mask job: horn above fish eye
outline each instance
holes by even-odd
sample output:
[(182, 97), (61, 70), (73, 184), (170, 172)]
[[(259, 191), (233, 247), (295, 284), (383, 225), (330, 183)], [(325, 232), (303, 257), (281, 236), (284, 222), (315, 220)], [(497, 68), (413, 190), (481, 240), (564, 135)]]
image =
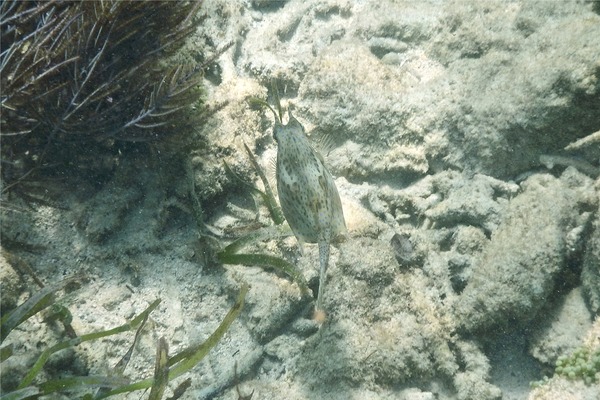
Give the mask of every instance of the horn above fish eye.
[(288, 110), (288, 122), (286, 126), (294, 126), (300, 128), (303, 132), (305, 131), (303, 126), (292, 114), (291, 110)]

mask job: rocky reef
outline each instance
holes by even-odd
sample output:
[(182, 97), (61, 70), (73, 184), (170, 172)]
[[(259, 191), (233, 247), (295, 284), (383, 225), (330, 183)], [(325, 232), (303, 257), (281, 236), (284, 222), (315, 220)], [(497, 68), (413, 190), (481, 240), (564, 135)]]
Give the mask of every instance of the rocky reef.
[[(235, 2), (207, 0), (201, 9), (206, 17), (181, 51), (191, 59), (233, 43), (204, 73), (207, 115), (166, 172), (139, 152), (121, 161), (123, 167), (88, 197), (66, 196), (64, 209), (45, 204), (25, 213), (4, 210), (3, 234), (23, 245), (10, 248), (50, 281), (67, 272), (84, 271), (93, 278), (81, 288), (83, 295), (70, 303), (75, 328), (112, 324), (136, 314), (154, 297), (164, 298), (150, 330), (143, 335), (129, 374), (139, 377), (144, 356), (152, 355), (157, 336), (166, 336), (176, 350), (210, 335), (244, 283), (250, 284), (245, 307), (223, 340), (194, 371), (187, 398), (233, 399), (254, 393), (254, 399), (291, 399), (551, 399), (567, 393), (590, 400), (600, 395), (599, 371), (592, 380), (594, 358), (600, 351), (599, 319), (600, 301), (600, 199), (598, 131), (600, 127), (600, 9), (592, 2), (343, 1), (337, 0)], [(332, 247), (324, 307), (328, 315), (320, 324), (311, 319), (312, 301), (289, 276), (256, 266), (219, 264), (214, 252), (248, 233), (274, 225), (262, 201), (247, 185), (263, 188), (245, 149), (246, 144), (269, 179), (276, 150), (271, 112), (251, 106), (253, 97), (274, 104), (273, 80), (278, 85), (282, 106), (294, 112), (335, 177), (349, 231), (344, 240)], [(246, 253), (275, 255), (298, 268), (315, 294), (318, 287), (318, 248), (308, 244), (300, 255), (294, 238), (264, 235), (246, 246)], [(117, 362), (114, 338), (82, 354), (91, 374)], [(48, 331), (36, 330), (44, 321), (32, 321), (26, 331), (35, 341)], [(10, 276), (7, 281), (16, 294), (24, 289)], [(579, 364), (585, 373), (569, 375)]]

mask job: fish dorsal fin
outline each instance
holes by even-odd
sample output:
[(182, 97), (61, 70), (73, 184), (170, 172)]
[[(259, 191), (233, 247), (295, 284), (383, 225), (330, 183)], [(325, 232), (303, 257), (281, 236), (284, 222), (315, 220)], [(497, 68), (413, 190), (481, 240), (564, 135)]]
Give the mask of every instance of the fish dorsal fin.
[(312, 132), (310, 137), (313, 149), (318, 153), (319, 153), (326, 158), (328, 158), (331, 152), (338, 148), (342, 144), (339, 138), (331, 132), (321, 130), (317, 130)]

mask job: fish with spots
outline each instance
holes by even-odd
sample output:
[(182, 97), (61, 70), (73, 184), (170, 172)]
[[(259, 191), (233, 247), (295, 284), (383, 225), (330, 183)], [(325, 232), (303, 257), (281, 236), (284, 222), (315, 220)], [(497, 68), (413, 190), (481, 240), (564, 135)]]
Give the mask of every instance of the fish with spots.
[(277, 117), (274, 128), (274, 137), (278, 145), (277, 152), (276, 173), (277, 187), (281, 207), (284, 215), (301, 246), (303, 242), (310, 243), (318, 243), (319, 250), (320, 272), (319, 288), (317, 298), (316, 311), (322, 313), (322, 302), (330, 251), (329, 247), (332, 240), (339, 235), (346, 232), (346, 227), (340, 197), (332, 176), (325, 166), (324, 161), (320, 154), (312, 147), (303, 127), (297, 119), (288, 110), (289, 122), (285, 125)]

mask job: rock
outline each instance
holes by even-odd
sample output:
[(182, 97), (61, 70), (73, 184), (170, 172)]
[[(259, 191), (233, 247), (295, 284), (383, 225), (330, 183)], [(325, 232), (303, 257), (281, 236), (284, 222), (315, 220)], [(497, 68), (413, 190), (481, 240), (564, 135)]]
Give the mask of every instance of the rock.
[[(374, 288), (389, 285), (393, 280), (398, 269), (394, 257), (391, 246), (380, 240), (363, 237), (362, 238), (350, 239), (341, 244), (339, 253), (340, 255), (337, 265), (344, 275), (353, 277), (353, 279), (364, 282), (370, 287)], [(360, 259), (360, 263), (355, 261)]]
[(501, 201), (501, 195), (505, 197), (516, 192), (516, 187), (483, 175), (478, 174), (472, 177), (464, 176), (458, 176), (446, 183), (447, 187), (440, 185), (440, 192), (444, 199), (434, 206), (426, 211), (425, 215), (438, 225), (444, 226), (461, 224), (481, 227), (488, 233), (495, 230), (500, 220), (500, 215), (505, 202)]
[[(595, 219), (592, 225), (592, 232), (588, 241), (585, 247), (581, 277), (583, 289), (591, 311), (596, 315), (600, 315), (600, 214), (596, 213)], [(600, 193), (600, 181), (596, 182), (597, 193)]]
[(515, 321), (520, 322), (528, 321), (534, 317), (551, 295), (558, 273), (565, 267), (567, 258), (566, 237), (570, 231), (585, 223), (579, 219), (582, 205), (580, 192), (565, 184), (569, 177), (566, 173), (562, 180), (548, 175), (538, 175), (530, 177), (523, 185), (523, 191), (511, 201), (499, 227), (492, 235), (490, 243), (484, 250), (478, 263), (473, 268), (472, 275), (466, 287), (456, 302), (455, 311), (459, 324), (466, 331), (481, 331), (501, 327), (507, 327)]
[(575, 288), (565, 297), (560, 306), (552, 310), (548, 319), (539, 328), (536, 326), (535, 332), (530, 340), (530, 353), (538, 360), (542, 363), (548, 366), (554, 366), (558, 357), (564, 354), (569, 354), (582, 345), (586, 334), (592, 328), (592, 321), (590, 312), (586, 307), (581, 288)]
[[(528, 396), (528, 400), (549, 400), (562, 399), (595, 400), (600, 398), (600, 385), (598, 384), (600, 377), (600, 372), (595, 373), (596, 382), (590, 384), (579, 378), (575, 379), (570, 379), (562, 375), (557, 374), (540, 382), (536, 383), (535, 387)], [(593, 324), (586, 334), (582, 348), (591, 354), (596, 354), (597, 360), (600, 355), (600, 318), (596, 318)], [(600, 367), (600, 363), (596, 363), (597, 366), (596, 371)]]
[(465, 366), (463, 371), (458, 372), (454, 377), (454, 384), (457, 390), (457, 397), (461, 400), (477, 399), (486, 400), (494, 400), (503, 398), (500, 389), (488, 382), (491, 367), (488, 360), (475, 343), (465, 341), (457, 344), (460, 354)]

